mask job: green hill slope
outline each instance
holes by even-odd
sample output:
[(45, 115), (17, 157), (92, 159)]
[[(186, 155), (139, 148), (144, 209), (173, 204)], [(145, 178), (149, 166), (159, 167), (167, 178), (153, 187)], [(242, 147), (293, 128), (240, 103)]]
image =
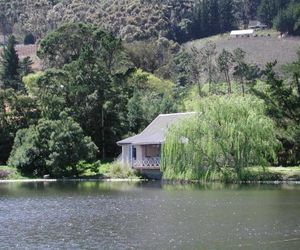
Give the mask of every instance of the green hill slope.
[[(187, 49), (194, 47), (200, 50), (209, 41), (216, 43), (217, 51), (220, 52), (224, 49), (231, 51), (237, 48), (240, 48), (246, 52), (246, 59), (249, 63), (256, 64), (262, 68), (264, 67), (266, 63), (271, 62), (278, 60), (277, 69), (281, 70), (282, 66), (293, 61), (297, 60), (297, 52), (300, 48), (300, 38), (296, 37), (278, 38), (277, 33), (271, 32), (265, 32), (264, 36), (252, 37), (242, 37), (238, 38), (230, 37), (229, 34), (226, 34), (203, 39), (196, 40), (189, 42), (184, 45)], [(270, 37), (265, 34), (271, 33)]]

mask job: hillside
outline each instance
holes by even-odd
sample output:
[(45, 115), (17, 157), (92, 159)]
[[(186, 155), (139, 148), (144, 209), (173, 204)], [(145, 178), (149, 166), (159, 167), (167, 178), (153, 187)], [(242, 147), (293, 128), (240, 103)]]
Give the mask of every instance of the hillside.
[(11, 26), (10, 28), (13, 33), (21, 38), (28, 32), (33, 33), (38, 39), (43, 37), (47, 32), (56, 28), (63, 23), (68, 22), (74, 22), (78, 21), (92, 23), (110, 32), (126, 41), (141, 40), (161, 36), (174, 38), (175, 30), (181, 25), (181, 21), (186, 18), (191, 18), (194, 0), (186, 0), (182, 1), (174, 0), (165, 0), (161, 1), (149, 0), (74, 0), (59, 0), (55, 1), (39, 0), (11, 0), (11, 5), (7, 4), (3, 9), (6, 8), (5, 12), (9, 13), (5, 21)]
[(256, 37), (246, 37), (234, 38), (229, 36), (229, 34), (226, 34), (203, 39), (196, 40), (189, 42), (184, 45), (187, 49), (194, 47), (200, 49), (209, 41), (216, 43), (217, 51), (220, 52), (224, 49), (231, 51), (235, 49), (240, 48), (246, 52), (246, 59), (248, 63), (256, 64), (262, 68), (269, 62), (278, 61), (277, 68), (278, 70), (282, 68), (282, 66), (286, 64), (296, 60), (297, 56), (297, 52), (300, 48), (300, 38), (296, 37), (278, 38), (277, 34), (273, 33), (270, 37), (265, 35)]
[(13, 34), (17, 36), (21, 42), (25, 34), (31, 33), (38, 39), (42, 38), (48, 32), (67, 22), (86, 22), (95, 24), (99, 27), (108, 31), (128, 42), (133, 41), (154, 38), (161, 36), (181, 42), (227, 31), (256, 17), (257, 7), (262, 0), (249, 1), (239, 0), (210, 0), (206, 1), (192, 0), (78, 0), (0, 0), (0, 33)]

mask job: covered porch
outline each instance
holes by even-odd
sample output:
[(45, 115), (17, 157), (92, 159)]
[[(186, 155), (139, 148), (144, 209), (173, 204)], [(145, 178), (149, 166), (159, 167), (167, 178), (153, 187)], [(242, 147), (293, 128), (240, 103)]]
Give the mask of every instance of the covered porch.
[(161, 144), (152, 144), (150, 145), (130, 145), (122, 146), (122, 158), (123, 164), (124, 164), (128, 165), (134, 169), (140, 170), (147, 169), (155, 169), (159, 170), (160, 168)]

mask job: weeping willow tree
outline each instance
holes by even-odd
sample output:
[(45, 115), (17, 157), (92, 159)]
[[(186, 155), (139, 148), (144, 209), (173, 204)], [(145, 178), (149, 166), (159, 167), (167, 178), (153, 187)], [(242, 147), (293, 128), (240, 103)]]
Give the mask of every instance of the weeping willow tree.
[(199, 113), (190, 119), (181, 121), (170, 128), (163, 146), (162, 157), (162, 169), (164, 173), (164, 178), (171, 179), (206, 179), (213, 173), (229, 168), (234, 170), (240, 178), (242, 170), (246, 167), (256, 165), (265, 166), (271, 161), (276, 161), (276, 151), (279, 145), (275, 135), (275, 126), (271, 119), (265, 116), (264, 103), (252, 96), (241, 97), (235, 96), (225, 96), (219, 97), (215, 96), (202, 99), (199, 104)]

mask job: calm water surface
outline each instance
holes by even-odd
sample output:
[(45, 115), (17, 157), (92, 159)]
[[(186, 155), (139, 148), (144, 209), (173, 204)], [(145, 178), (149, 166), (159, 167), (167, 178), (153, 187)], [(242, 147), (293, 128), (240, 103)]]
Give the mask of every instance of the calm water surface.
[(26, 183), (0, 184), (0, 249), (175, 249), (300, 249), (300, 186), (286, 185), (252, 185), (244, 186), (234, 185), (224, 186), (220, 184), (208, 185), (169, 185), (156, 182), (139, 184), (84, 182), (72, 183)]

